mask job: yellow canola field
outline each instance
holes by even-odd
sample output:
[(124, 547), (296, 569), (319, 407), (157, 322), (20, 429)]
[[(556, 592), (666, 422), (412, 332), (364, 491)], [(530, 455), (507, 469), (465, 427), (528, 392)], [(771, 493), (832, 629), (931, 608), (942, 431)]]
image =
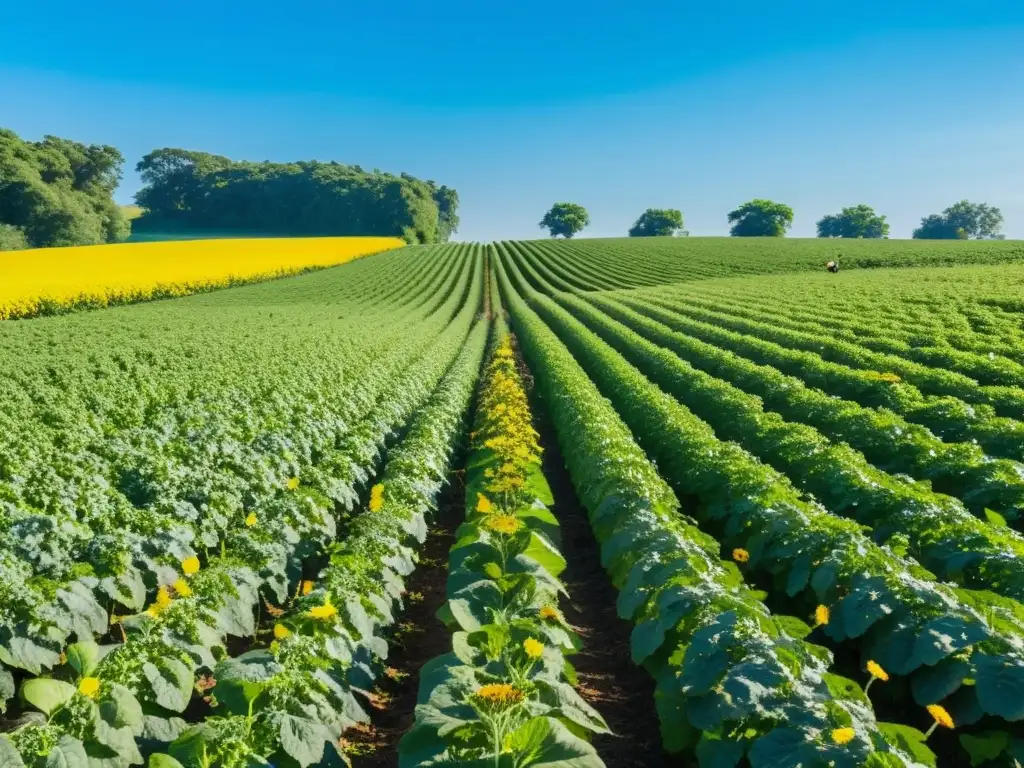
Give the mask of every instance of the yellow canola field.
[(338, 265), (363, 256), (404, 246), (402, 239), (381, 237), (222, 239), (49, 248), (0, 253), (0, 320), (58, 313), (78, 308), (97, 307), (176, 296), (294, 274), (312, 269)]

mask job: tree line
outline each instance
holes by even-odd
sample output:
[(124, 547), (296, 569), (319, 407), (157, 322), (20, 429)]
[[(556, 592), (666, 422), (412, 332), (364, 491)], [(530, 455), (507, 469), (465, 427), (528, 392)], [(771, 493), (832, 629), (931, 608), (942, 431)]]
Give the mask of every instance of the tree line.
[(38, 142), (25, 141), (12, 131), (0, 128), (0, 250), (13, 250), (31, 247), (109, 243), (126, 239), (130, 226), (111, 196), (120, 180), (124, 158), (116, 148), (106, 145), (88, 145), (48, 135)]
[(218, 231), (299, 236), (399, 236), (411, 243), (447, 242), (458, 227), (458, 195), (454, 189), (402, 173), (397, 176), (376, 170), (366, 171), (357, 165), (345, 165), (335, 162), (304, 161), (291, 163), (241, 162), (208, 153), (168, 148), (149, 152), (136, 166), (144, 185), (135, 198), (145, 212), (133, 225), (139, 232)]
[[(920, 226), (913, 231), (913, 239), (1002, 239), (1003, 216), (998, 208), (982, 203), (973, 203), (963, 200), (938, 213), (923, 218)], [(727, 213), (731, 237), (784, 237), (792, 224), (794, 213), (790, 206), (766, 199), (754, 199)], [(862, 204), (843, 208), (839, 213), (826, 215), (817, 222), (817, 236), (821, 238), (888, 238), (890, 229), (885, 217), (867, 205)], [(574, 203), (554, 203), (538, 226), (549, 230), (551, 237), (571, 238), (589, 225), (589, 215), (584, 207)], [(648, 208), (628, 231), (629, 237), (661, 236), (676, 236), (689, 234), (683, 229), (683, 214), (680, 210)]]
[(144, 233), (224, 233), (302, 236), (397, 236), (411, 243), (447, 242), (459, 226), (458, 195), (454, 189), (402, 173), (397, 175), (334, 162), (240, 162), (208, 153), (169, 148), (151, 151), (135, 166), (144, 184), (135, 199), (144, 212), (131, 225), (112, 196), (122, 177), (124, 157), (114, 146), (84, 144), (48, 135), (38, 142), (22, 140), (12, 131), (0, 128), (0, 250), (122, 242), (133, 231)]

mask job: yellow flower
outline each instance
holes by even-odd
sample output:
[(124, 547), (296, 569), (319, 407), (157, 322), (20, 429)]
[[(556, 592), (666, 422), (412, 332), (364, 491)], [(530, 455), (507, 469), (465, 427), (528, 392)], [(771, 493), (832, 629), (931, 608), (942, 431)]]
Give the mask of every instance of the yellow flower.
[(325, 602), (323, 605), (315, 606), (309, 610), (309, 614), (312, 618), (320, 620), (326, 620), (334, 617), (337, 613), (337, 609), (329, 602)]
[(157, 592), (155, 604), (162, 610), (168, 607), (171, 603), (173, 598), (167, 586), (161, 586)]
[(287, 486), (288, 490), (296, 490), (298, 487), (300, 482), (298, 477), (291, 477), (287, 482)]
[(856, 733), (854, 729), (850, 727), (844, 727), (842, 728), (834, 729), (832, 732), (832, 738), (835, 743), (841, 745), (846, 744), (854, 739)]
[(188, 597), (192, 595), (192, 590), (188, 583), (183, 579), (179, 579), (174, 582), (173, 587), (174, 591), (181, 597)]
[(536, 660), (540, 658), (543, 654), (544, 649), (544, 645), (540, 642), (533, 638), (527, 638), (523, 644), (523, 648), (529, 658)]
[(245, 519), (245, 525), (248, 527), (254, 527), (257, 523), (257, 517), (255, 513), (251, 511)]
[(372, 512), (376, 512), (382, 509), (384, 502), (384, 484), (377, 484), (372, 487), (369, 503), (369, 510)]
[(185, 559), (181, 562), (182, 569), (186, 576), (191, 576), (196, 574), (200, 569), (200, 563), (198, 558), (194, 556)]
[(732, 551), (732, 556), (735, 561), (741, 563), (746, 563), (749, 559), (749, 554), (747, 550), (741, 548), (737, 548)]
[(490, 513), (492, 510), (492, 503), (488, 498), (481, 493), (478, 493), (478, 498), (476, 510), (481, 513)]
[(486, 527), (495, 532), (506, 535), (510, 535), (516, 533), (523, 527), (523, 523), (515, 515), (505, 514), (495, 514), (488, 517)]
[(305, 580), (301, 582), (300, 587), (301, 594), (304, 596), (309, 594), (313, 591), (314, 587), (314, 582), (309, 580)]
[(869, 660), (867, 663), (866, 668), (869, 674), (874, 678), (880, 679), (884, 682), (889, 681), (889, 675), (882, 667), (873, 660)]
[(282, 640), (288, 637), (292, 633), (289, 629), (283, 625), (278, 623), (279, 624), (275, 624), (273, 631), (274, 637), (279, 640)]
[(99, 692), (100, 686), (100, 679), (93, 677), (85, 677), (79, 682), (78, 691), (85, 696), (92, 698)]
[(815, 611), (815, 626), (822, 626), (828, 624), (830, 617), (830, 611), (828, 607), (823, 605), (818, 605)]
[(553, 620), (558, 618), (558, 613), (556, 609), (549, 606), (545, 606), (540, 609), (539, 615), (542, 620)]
[(948, 712), (941, 706), (937, 704), (927, 705), (926, 709), (933, 718), (936, 724), (949, 729), (954, 728), (954, 721)]
[(481, 687), (474, 695), (480, 701), (496, 708), (503, 708), (511, 706), (522, 700), (523, 696), (523, 692), (510, 684), (502, 683), (498, 684), (488, 684)]

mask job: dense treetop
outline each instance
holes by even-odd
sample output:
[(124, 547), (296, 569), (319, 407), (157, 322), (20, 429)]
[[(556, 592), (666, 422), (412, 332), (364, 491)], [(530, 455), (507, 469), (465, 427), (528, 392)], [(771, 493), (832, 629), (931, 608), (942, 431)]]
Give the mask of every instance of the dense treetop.
[(552, 237), (560, 236), (569, 239), (582, 230), (590, 223), (589, 215), (585, 208), (578, 204), (565, 202), (560, 202), (554, 204), (545, 215), (539, 224), (539, 227), (548, 229)]
[(12, 131), (0, 128), (0, 250), (34, 247), (93, 244), (121, 241), (128, 235), (129, 225), (111, 196), (121, 177), (124, 158), (116, 148), (105, 145), (87, 145), (53, 136), (46, 136), (39, 142), (25, 141)]
[(790, 206), (765, 199), (755, 199), (740, 206), (728, 214), (728, 221), (733, 225), (730, 230), (731, 235), (737, 237), (782, 237), (792, 224), (794, 213)]
[(133, 225), (141, 231), (213, 230), (243, 233), (324, 236), (400, 236), (413, 243), (445, 242), (458, 227), (458, 196), (454, 189), (405, 174), (395, 175), (332, 162), (303, 161), (291, 163), (240, 162), (209, 153), (167, 148), (151, 152), (136, 165), (145, 185), (135, 197), (146, 213)]
[(983, 203), (976, 204), (963, 200), (947, 208), (940, 214), (933, 214), (923, 218), (921, 226), (913, 232), (913, 239), (1002, 239), (1001, 230), (1003, 222), (1003, 216), (1000, 209)]
[(649, 208), (639, 217), (628, 233), (630, 237), (672, 236), (680, 233), (683, 227), (683, 213), (676, 209), (657, 209)]
[(863, 204), (844, 208), (837, 214), (830, 214), (825, 216), (817, 222), (818, 237), (859, 238), (877, 239), (888, 237), (890, 229), (885, 216), (877, 214), (870, 206)]

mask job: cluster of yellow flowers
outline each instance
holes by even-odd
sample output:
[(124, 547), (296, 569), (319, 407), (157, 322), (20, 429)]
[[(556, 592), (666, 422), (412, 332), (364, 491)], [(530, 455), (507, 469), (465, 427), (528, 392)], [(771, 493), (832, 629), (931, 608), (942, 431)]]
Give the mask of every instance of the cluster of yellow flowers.
[(344, 263), (359, 257), (404, 246), (404, 242), (396, 238), (280, 238), (203, 240), (50, 248), (0, 253), (0, 319), (27, 317), (77, 307), (95, 307), (183, 295), (244, 282), (251, 282)]
[(369, 510), (372, 512), (378, 512), (383, 508), (384, 500), (384, 484), (377, 484), (372, 487), (369, 503)]
[[(474, 438), (477, 444), (490, 449), (498, 458), (497, 466), (485, 470), (487, 481), (486, 491), (496, 498), (502, 499), (510, 506), (524, 487), (529, 466), (539, 461), (541, 450), (537, 441), (538, 436), (532, 425), (532, 420), (527, 397), (517, 370), (510, 338), (506, 337), (500, 343), (486, 369), (480, 403), (481, 422)], [(477, 507), (478, 511), (489, 512), (492, 508), (490, 499), (481, 495)]]
[(166, 610), (172, 603), (175, 595), (179, 597), (189, 597), (194, 593), (187, 579), (195, 575), (201, 568), (199, 558), (192, 556), (181, 561), (181, 568), (186, 578), (178, 578), (171, 586), (163, 585), (159, 587), (154, 602), (144, 611), (149, 617), (156, 618)]

